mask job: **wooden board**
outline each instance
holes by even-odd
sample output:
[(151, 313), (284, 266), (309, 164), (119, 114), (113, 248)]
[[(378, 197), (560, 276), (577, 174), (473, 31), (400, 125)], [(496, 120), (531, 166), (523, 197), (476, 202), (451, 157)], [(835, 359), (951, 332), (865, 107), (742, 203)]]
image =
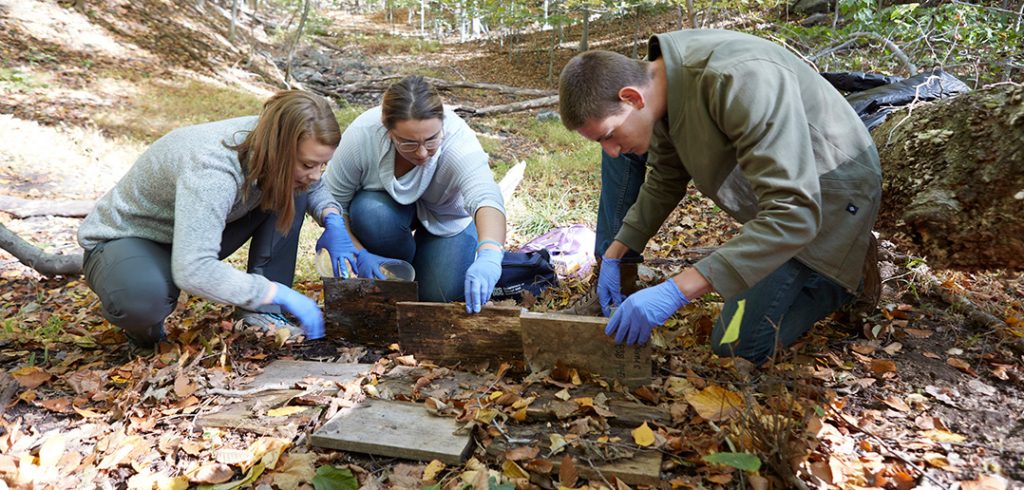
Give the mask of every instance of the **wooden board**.
[(460, 465), (471, 451), (471, 434), (455, 434), (460, 425), (452, 418), (431, 416), (420, 404), (373, 399), (365, 401), (351, 408), (344, 409), (310, 437), (311, 445), (347, 451), (426, 461), (437, 459), (448, 465)]
[(520, 307), (485, 306), (479, 314), (467, 314), (463, 304), (447, 303), (399, 302), (397, 307), (400, 345), (403, 351), (443, 365), (462, 364), (472, 366), (488, 362), (493, 368), (505, 361), (521, 360), (523, 352), (520, 330)]
[(617, 380), (630, 388), (651, 383), (651, 349), (649, 345), (631, 346), (616, 344), (612, 338), (604, 334), (607, 318), (561, 314), (524, 312), (521, 317), (523, 351), (528, 365), (534, 372), (553, 368), (558, 364), (603, 377), (608, 380)]
[(263, 372), (258, 375), (247, 385), (246, 389), (258, 388), (266, 386), (281, 385), (292, 386), (308, 378), (331, 381), (343, 385), (357, 379), (361, 374), (369, 372), (373, 368), (373, 364), (320, 362), (288, 360), (276, 360), (265, 367)]
[(385, 346), (398, 341), (395, 303), (402, 301), (418, 301), (418, 287), (416, 282), (405, 281), (378, 280), (359, 278), (351, 279), (323, 278), (324, 286), (326, 332), (328, 336), (339, 336), (353, 342), (374, 346)]
[[(602, 477), (610, 481), (613, 476), (626, 484), (635, 485), (649, 485), (655, 487), (661, 487), (663, 483), (660, 476), (662, 458), (662, 454), (656, 451), (639, 451), (631, 458), (618, 460), (602, 464), (595, 462), (595, 466), (591, 467), (586, 461), (576, 460), (575, 466), (580, 477), (600, 482)], [(554, 464), (556, 474), (561, 465), (561, 461), (558, 457), (549, 460)]]
[(313, 406), (308, 407), (305, 411), (285, 417), (270, 417), (266, 415), (268, 410), (280, 407), (286, 404), (294, 397), (303, 393), (303, 390), (281, 390), (264, 392), (244, 397), (241, 402), (229, 405), (216, 412), (199, 416), (196, 420), (196, 425), (200, 427), (214, 427), (235, 430), (244, 430), (266, 435), (274, 435), (279, 427), (287, 425), (301, 426), (310, 422), (314, 417), (318, 417), (322, 408)]

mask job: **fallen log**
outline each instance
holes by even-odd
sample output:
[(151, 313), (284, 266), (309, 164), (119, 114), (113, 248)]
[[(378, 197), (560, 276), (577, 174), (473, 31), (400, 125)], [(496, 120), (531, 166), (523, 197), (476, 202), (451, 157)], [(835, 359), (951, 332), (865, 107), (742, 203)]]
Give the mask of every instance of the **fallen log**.
[[(542, 96), (557, 96), (557, 91), (545, 89), (522, 88), (499, 84), (463, 81), (453, 81), (430, 77), (424, 77), (425, 80), (439, 90), (469, 89), (493, 91), (505, 95)], [(396, 80), (404, 77), (406, 75), (389, 75), (377, 79), (355, 82), (348, 84), (331, 86), (327, 85), (321, 87), (320, 90), (336, 95), (347, 93), (383, 92)], [(333, 48), (338, 49), (338, 47), (327, 45)]]
[(12, 254), (23, 264), (46, 276), (63, 275), (76, 275), (82, 272), (83, 254), (63, 255), (49, 254), (19, 237), (0, 223), (0, 248)]
[(907, 235), (913, 243), (916, 255), (925, 256), (932, 267), (967, 270), (1002, 269), (1021, 270), (1024, 266), (1024, 115), (1024, 85), (1009, 83), (934, 102), (912, 105), (889, 115), (887, 121), (873, 130), (872, 135), (878, 147), (883, 169), (883, 199), (877, 228), (885, 235)]
[(459, 106), (455, 108), (455, 112), (465, 117), (480, 117), (517, 112), (556, 105), (558, 102), (558, 95), (552, 95), (513, 103), (490, 106), (477, 109), (465, 106)]
[(96, 201), (86, 200), (29, 200), (16, 197), (0, 195), (0, 210), (21, 219), (38, 216), (84, 217), (91, 211)]

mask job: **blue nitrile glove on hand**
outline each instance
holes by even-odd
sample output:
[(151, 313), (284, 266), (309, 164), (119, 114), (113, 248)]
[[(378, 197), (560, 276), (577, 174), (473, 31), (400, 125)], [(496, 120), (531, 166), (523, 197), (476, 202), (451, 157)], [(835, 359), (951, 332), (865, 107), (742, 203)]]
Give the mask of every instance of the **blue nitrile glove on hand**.
[(372, 253), (365, 249), (356, 252), (356, 256), (357, 260), (355, 265), (357, 274), (360, 278), (381, 279), (387, 279), (381, 269), (381, 265), (394, 259), (383, 257)]
[(643, 344), (648, 341), (654, 327), (665, 323), (680, 308), (689, 303), (689, 299), (681, 292), (674, 280), (670, 279), (654, 287), (644, 289), (629, 296), (614, 313), (605, 330), (606, 335), (610, 336), (614, 335), (616, 344), (624, 342), (628, 345)]
[(465, 300), (467, 313), (479, 313), (482, 306), (488, 302), (501, 275), (503, 254), (502, 250), (491, 248), (486, 248), (478, 251), (476, 259), (467, 271), (465, 281)]
[(623, 300), (621, 290), (620, 259), (606, 257), (602, 257), (597, 288), (599, 301), (602, 309), (603, 314), (607, 317), (611, 316), (610, 311), (610, 306), (617, 306), (622, 304)]
[(324, 319), (321, 310), (315, 301), (280, 283), (275, 283), (277, 287), (272, 303), (280, 306), (298, 319), (305, 334), (307, 340), (322, 338), (324, 334)]
[(314, 246), (318, 254), (321, 249), (326, 249), (330, 255), (334, 277), (348, 277), (348, 268), (346, 260), (354, 269), (357, 265), (357, 251), (347, 231), (344, 218), (340, 214), (330, 213), (323, 219), (325, 230)]

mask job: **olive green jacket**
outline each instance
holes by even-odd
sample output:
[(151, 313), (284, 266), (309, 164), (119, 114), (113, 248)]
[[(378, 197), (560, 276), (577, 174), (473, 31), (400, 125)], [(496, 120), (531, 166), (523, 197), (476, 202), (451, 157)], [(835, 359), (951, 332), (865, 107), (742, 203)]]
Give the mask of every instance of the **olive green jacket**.
[(719, 30), (687, 30), (653, 36), (649, 42), (649, 60), (664, 59), (667, 76), (667, 116), (655, 126), (648, 154), (648, 175), (616, 238), (632, 249), (641, 251), (685, 194), (688, 181), (743, 225), (740, 233), (694, 266), (727, 299), (754, 285), (793, 257), (854, 293), (858, 289), (871, 230), (877, 216), (881, 193), (881, 172), (877, 151), (865, 126), (839, 92), (810, 67), (781, 46), (751, 35)]

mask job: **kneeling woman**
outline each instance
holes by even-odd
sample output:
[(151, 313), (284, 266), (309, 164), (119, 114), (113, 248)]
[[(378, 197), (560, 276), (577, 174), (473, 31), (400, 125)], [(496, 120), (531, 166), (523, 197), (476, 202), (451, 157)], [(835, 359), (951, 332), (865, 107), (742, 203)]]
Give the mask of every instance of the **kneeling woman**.
[(345, 131), (338, 149), (324, 176), (325, 184), (347, 214), (353, 241), (354, 266), (359, 277), (382, 277), (380, 267), (390, 259), (400, 259), (412, 264), (416, 272), (421, 300), (437, 302), (465, 300), (467, 311), (475, 313), (488, 301), (501, 273), (506, 222), (501, 194), (488, 165), (488, 158), (471, 128), (451, 110), (444, 108), (439, 95), (421, 76), (409, 76), (395, 83), (384, 94), (382, 105), (362, 113)]
[[(324, 165), (330, 160), (340, 140), (340, 129), (330, 106), (320, 97), (298, 91), (284, 91), (267, 100), (261, 114), (181, 128), (168, 133), (150, 146), (111, 191), (104, 195), (80, 226), (79, 242), (86, 251), (84, 267), (87, 282), (102, 302), (102, 315), (138, 345), (149, 346), (164, 338), (163, 320), (174, 310), (181, 290), (214, 301), (234, 305), (250, 311), (279, 312), (281, 308), (297, 317), (308, 339), (323, 336), (323, 316), (315, 301), (289, 288), (293, 280), (299, 233), (305, 211), (324, 223), (326, 217), (341, 210), (319, 180)], [(247, 274), (221, 261), (251, 238)]]

